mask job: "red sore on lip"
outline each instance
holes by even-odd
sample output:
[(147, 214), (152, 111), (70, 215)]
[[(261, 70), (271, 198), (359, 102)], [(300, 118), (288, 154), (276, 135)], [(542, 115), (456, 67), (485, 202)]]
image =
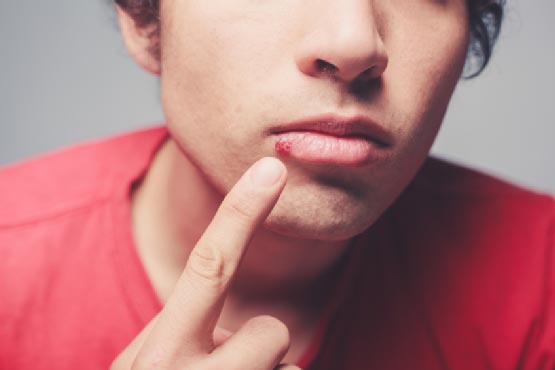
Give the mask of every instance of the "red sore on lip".
[(287, 140), (283, 138), (279, 138), (276, 142), (275, 145), (275, 149), (277, 153), (286, 155), (291, 153), (292, 144), (290, 140)]

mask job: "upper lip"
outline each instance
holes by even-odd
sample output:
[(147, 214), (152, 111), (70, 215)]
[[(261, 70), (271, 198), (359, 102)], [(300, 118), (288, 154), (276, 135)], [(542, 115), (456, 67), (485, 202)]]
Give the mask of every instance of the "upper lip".
[(289, 123), (276, 126), (269, 131), (273, 134), (277, 134), (292, 131), (310, 131), (319, 132), (335, 136), (356, 137), (363, 137), (383, 146), (388, 147), (393, 144), (393, 136), (386, 129), (367, 117), (362, 115), (347, 117), (334, 114), (326, 114), (318, 116), (310, 117)]

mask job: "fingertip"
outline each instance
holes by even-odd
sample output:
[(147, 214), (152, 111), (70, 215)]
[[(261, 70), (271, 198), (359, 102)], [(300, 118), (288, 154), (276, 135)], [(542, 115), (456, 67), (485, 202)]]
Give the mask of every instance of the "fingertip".
[(250, 178), (254, 186), (259, 187), (271, 187), (279, 183), (283, 178), (286, 174), (287, 171), (285, 166), (279, 159), (272, 157), (264, 157), (256, 162), (251, 168), (250, 173)]

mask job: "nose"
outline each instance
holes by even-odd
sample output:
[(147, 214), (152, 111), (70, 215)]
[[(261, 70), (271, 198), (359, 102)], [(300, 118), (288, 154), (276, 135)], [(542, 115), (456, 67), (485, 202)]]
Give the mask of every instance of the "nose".
[(338, 1), (333, 0), (321, 2), (329, 4), (324, 12), (319, 12), (321, 16), (315, 16), (311, 25), (296, 51), (295, 59), (298, 69), (303, 73), (312, 77), (332, 77), (348, 83), (358, 80), (364, 81), (380, 77), (386, 69), (388, 62), (388, 58), (385, 46), (377, 26), (380, 21), (374, 14), (373, 1), (363, 0), (346, 0)]

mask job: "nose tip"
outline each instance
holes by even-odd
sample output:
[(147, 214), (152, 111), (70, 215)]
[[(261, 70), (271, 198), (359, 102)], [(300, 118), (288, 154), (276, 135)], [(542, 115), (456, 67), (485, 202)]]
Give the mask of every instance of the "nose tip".
[(306, 53), (298, 59), (297, 64), (299, 69), (305, 74), (312, 77), (332, 77), (347, 82), (351, 82), (355, 80), (370, 80), (380, 77), (386, 69), (388, 64), (388, 57), (382, 45), (372, 46), (362, 49), (356, 46), (350, 47), (336, 48), (323, 46), (312, 53)]
[(350, 8), (340, 11), (338, 15), (333, 13), (319, 22), (303, 40), (297, 50), (296, 61), (299, 70), (310, 77), (329, 77), (351, 83), (355, 80), (367, 80), (380, 77), (386, 69), (388, 64), (388, 57), (383, 39), (377, 28), (378, 20), (366, 4), (364, 9), (358, 8)]
[(335, 64), (319, 58), (314, 61), (312, 66), (307, 66), (304, 70), (305, 73), (313, 77), (317, 77), (321, 76), (328, 77), (333, 77), (348, 82), (356, 80), (363, 81), (368, 81), (377, 78), (382, 75), (386, 68), (388, 62), (387, 58), (377, 61), (366, 60), (362, 59), (358, 61), (352, 61), (348, 64), (341, 64), (341, 69), (336, 65), (340, 63)]

